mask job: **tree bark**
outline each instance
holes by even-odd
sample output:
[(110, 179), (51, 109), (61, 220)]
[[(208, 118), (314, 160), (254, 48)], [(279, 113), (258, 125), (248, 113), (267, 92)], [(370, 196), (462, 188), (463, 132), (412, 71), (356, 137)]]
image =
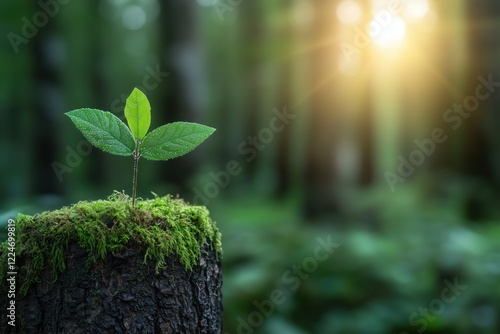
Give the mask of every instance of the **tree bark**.
[[(7, 295), (3, 294), (0, 299), (2, 318), (0, 333), (74, 333), (199, 333), (222, 333), (222, 314), (221, 291), (222, 280), (221, 263), (214, 252), (208, 244), (202, 245), (199, 264), (190, 271), (185, 269), (177, 255), (172, 255), (166, 260), (167, 266), (156, 274), (154, 261), (144, 262), (144, 251), (139, 245), (133, 245), (123, 252), (96, 262), (90, 266), (85, 266), (89, 255), (74, 242), (68, 246), (66, 269), (54, 283), (52, 273), (49, 269), (44, 271), (42, 281), (30, 287), (26, 295), (16, 299), (16, 327), (8, 326), (6, 322)], [(20, 258), (17, 265), (22, 266), (25, 259)]]

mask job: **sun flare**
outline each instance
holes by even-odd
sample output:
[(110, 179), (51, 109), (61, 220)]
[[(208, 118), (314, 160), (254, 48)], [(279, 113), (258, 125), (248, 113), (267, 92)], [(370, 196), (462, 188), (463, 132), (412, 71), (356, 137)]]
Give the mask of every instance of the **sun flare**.
[(430, 9), (429, 4), (427, 0), (413, 0), (407, 4), (406, 9), (406, 14), (411, 18), (415, 20), (421, 19), (425, 17), (429, 11)]
[(345, 24), (354, 26), (358, 24), (362, 21), (363, 17), (363, 12), (359, 4), (352, 0), (343, 0), (338, 6), (336, 12), (338, 18), (341, 22)]
[(388, 23), (383, 25), (375, 18), (371, 23), (370, 36), (373, 42), (378, 46), (383, 48), (394, 47), (402, 44), (405, 38), (406, 34), (406, 24), (403, 19), (399, 16), (395, 15), (391, 15)]

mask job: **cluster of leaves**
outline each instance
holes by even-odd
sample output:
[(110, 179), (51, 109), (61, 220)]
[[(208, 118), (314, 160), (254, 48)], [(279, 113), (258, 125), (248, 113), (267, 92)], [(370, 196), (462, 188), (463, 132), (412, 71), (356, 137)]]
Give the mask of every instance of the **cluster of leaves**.
[(149, 160), (168, 160), (185, 154), (193, 150), (214, 132), (214, 128), (195, 123), (183, 122), (174, 122), (161, 126), (149, 133), (151, 119), (150, 104), (146, 96), (139, 89), (135, 88), (127, 99), (124, 111), (128, 126), (112, 113), (96, 109), (84, 108), (71, 111), (66, 113), (91, 144), (102, 150), (115, 155), (128, 156), (133, 155), (135, 161), (134, 170), (133, 202), (135, 205), (135, 198), (137, 175), (137, 162), (142, 155)]
[(109, 153), (124, 156), (129, 156), (136, 153), (150, 160), (168, 160), (188, 153), (200, 144), (216, 130), (200, 124), (185, 122), (174, 122), (159, 127), (148, 134), (151, 121), (150, 104), (146, 96), (136, 87), (126, 101), (125, 111), (128, 127), (116, 116), (111, 113), (96, 109), (84, 108), (71, 111), (66, 113), (91, 144)]

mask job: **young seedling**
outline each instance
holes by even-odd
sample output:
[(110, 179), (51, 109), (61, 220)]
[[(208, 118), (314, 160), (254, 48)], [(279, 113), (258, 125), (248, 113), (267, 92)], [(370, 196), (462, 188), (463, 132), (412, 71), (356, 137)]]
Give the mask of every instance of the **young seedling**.
[(146, 96), (135, 87), (133, 91), (127, 99), (124, 113), (128, 123), (128, 127), (114, 114), (100, 110), (87, 108), (78, 109), (66, 113), (91, 144), (102, 150), (115, 155), (128, 156), (132, 155), (134, 161), (132, 204), (135, 208), (137, 187), (138, 161), (142, 155), (149, 160), (167, 160), (181, 156), (193, 150), (214, 132), (214, 128), (195, 123), (183, 122), (175, 122), (164, 125), (148, 133), (151, 121), (150, 104)]

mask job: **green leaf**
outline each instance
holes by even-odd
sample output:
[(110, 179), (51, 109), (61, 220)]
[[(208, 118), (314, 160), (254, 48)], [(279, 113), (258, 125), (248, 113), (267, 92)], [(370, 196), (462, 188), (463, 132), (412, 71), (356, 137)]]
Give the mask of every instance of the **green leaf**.
[(174, 122), (162, 126), (149, 133), (144, 139), (140, 148), (140, 152), (146, 159), (153, 160), (168, 160), (186, 154), (194, 149), (213, 133), (216, 129), (196, 123), (180, 122)]
[(125, 156), (131, 155), (135, 149), (135, 141), (128, 127), (117, 117), (111, 113), (95, 109), (84, 108), (71, 111), (66, 113), (77, 127), (91, 144), (102, 150), (113, 154)]
[(151, 121), (150, 104), (146, 96), (139, 89), (135, 88), (127, 99), (125, 108), (124, 113), (132, 133), (137, 140), (142, 140), (148, 131), (150, 126)]

